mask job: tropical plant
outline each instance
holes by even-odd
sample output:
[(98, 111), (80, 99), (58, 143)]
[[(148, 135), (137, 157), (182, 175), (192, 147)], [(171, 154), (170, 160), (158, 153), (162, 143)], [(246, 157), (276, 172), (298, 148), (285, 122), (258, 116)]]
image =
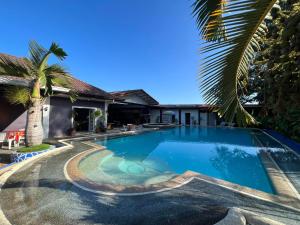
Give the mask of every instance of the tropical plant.
[(100, 109), (98, 109), (94, 111), (94, 115), (95, 119), (101, 118), (100, 119), (104, 116), (103, 115), (102, 110)]
[(278, 2), (280, 7), (273, 8), (267, 22), (268, 31), (263, 45), (261, 45), (261, 51), (257, 53), (250, 67), (249, 74), (248, 96), (247, 101), (256, 102), (262, 105), (262, 109), (256, 119), (265, 127), (274, 129), (300, 142), (300, 51), (300, 2), (297, 0), (292, 0), (288, 1), (282, 0)]
[(276, 0), (196, 0), (193, 5), (193, 10), (201, 36), (205, 41), (201, 50), (203, 57), (203, 62), (200, 71), (200, 77), (203, 96), (207, 103), (212, 105), (216, 105), (219, 115), (224, 117), (226, 121), (232, 122), (235, 118), (237, 123), (244, 126), (256, 123), (256, 120), (244, 109), (240, 99), (242, 95), (246, 93), (248, 80), (248, 70), (249, 64), (255, 53), (255, 51), (260, 49), (261, 37), (265, 35), (267, 31), (266, 25), (264, 23), (265, 18), (276, 2)]
[(48, 60), (51, 55), (55, 56), (60, 60), (64, 60), (67, 55), (63, 49), (59, 47), (56, 43), (52, 43), (49, 49), (46, 49), (33, 40), (29, 44), (30, 57), (19, 59), (5, 55), (0, 55), (0, 75), (20, 77), (26, 79), (29, 83), (28, 87), (12, 86), (6, 86), (6, 98), (13, 104), (23, 104), (28, 109), (27, 113), (26, 130), (26, 146), (32, 146), (41, 144), (43, 139), (42, 114), (42, 103), (45, 98), (54, 94), (52, 88), (54, 85), (61, 86), (67, 86), (70, 75), (61, 65), (57, 64), (48, 65)]

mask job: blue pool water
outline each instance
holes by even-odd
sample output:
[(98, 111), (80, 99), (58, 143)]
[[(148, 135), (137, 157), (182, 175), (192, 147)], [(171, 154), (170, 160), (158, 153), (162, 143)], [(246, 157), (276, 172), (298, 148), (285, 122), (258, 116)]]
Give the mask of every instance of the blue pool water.
[(188, 170), (198, 172), (203, 174), (260, 190), (270, 193), (274, 193), (273, 189), (265, 170), (260, 160), (259, 153), (260, 148), (257, 143), (254, 133), (259, 133), (259, 137), (269, 138), (268, 136), (259, 131), (253, 131), (249, 129), (217, 128), (185, 127), (149, 132), (138, 135), (122, 137), (98, 141), (98, 143), (107, 147), (107, 151), (95, 153), (83, 160), (80, 164), (80, 169), (85, 172), (88, 177), (97, 182), (103, 183), (130, 185), (140, 184), (147, 185), (167, 180)]

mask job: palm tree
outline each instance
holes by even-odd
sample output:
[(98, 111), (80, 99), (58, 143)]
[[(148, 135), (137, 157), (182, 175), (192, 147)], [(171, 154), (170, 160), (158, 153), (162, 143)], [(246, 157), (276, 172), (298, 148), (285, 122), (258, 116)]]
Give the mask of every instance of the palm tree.
[(29, 42), (29, 48), (30, 56), (27, 58), (18, 59), (3, 55), (0, 56), (0, 75), (20, 77), (26, 79), (29, 83), (28, 87), (19, 87), (6, 86), (6, 98), (13, 104), (23, 104), (28, 109), (27, 114), (26, 131), (26, 146), (32, 146), (41, 144), (43, 139), (42, 114), (42, 106), (44, 98), (51, 96), (53, 93), (52, 87), (55, 85), (64, 86), (68, 84), (68, 79), (70, 76), (61, 65), (57, 64), (48, 65), (48, 60), (51, 55), (56, 56), (59, 60), (63, 60), (67, 55), (63, 49), (59, 47), (56, 43), (52, 43), (48, 50), (43, 47), (34, 41)]
[(276, 0), (196, 0), (193, 5), (193, 12), (196, 17), (197, 24), (201, 35), (205, 42), (201, 50), (203, 57), (203, 62), (200, 71), (202, 93), (207, 103), (218, 106), (218, 113), (231, 123), (235, 117), (239, 125), (245, 126), (256, 123), (255, 119), (243, 108), (240, 98), (247, 90), (249, 63), (255, 54), (260, 48), (260, 44), (267, 31), (264, 20), (276, 2)]

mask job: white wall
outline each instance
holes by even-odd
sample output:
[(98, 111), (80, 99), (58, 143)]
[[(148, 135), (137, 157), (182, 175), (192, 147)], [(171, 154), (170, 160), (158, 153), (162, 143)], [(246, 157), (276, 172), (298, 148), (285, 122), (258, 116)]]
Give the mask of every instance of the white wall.
[[(206, 126), (211, 125), (209, 126), (214, 126), (216, 125), (216, 121), (215, 114), (210, 112), (200, 112), (200, 126)], [(181, 112), (181, 124), (184, 125), (185, 125), (185, 113), (190, 113), (191, 117), (191, 125), (193, 125), (193, 120), (194, 120), (196, 125), (199, 125), (198, 116), (198, 109), (182, 109)], [(157, 123), (157, 117), (161, 116), (160, 115), (160, 110), (158, 109), (154, 109), (150, 111), (150, 122), (153, 123)], [(179, 121), (179, 109), (165, 109), (161, 111), (163, 115), (165, 111), (170, 111), (174, 112), (176, 121), (180, 122)], [(208, 113), (210, 114), (211, 120), (209, 123), (208, 119)]]
[(200, 126), (207, 126), (208, 122), (207, 120), (208, 114), (205, 112), (200, 112)]
[(181, 118), (181, 122), (183, 125), (187, 125), (185, 123), (185, 113), (190, 113), (191, 122), (190, 126), (191, 125), (195, 124), (193, 122), (194, 120), (196, 125), (198, 125), (198, 110), (196, 109), (183, 109), (182, 111), (181, 109), (181, 114), (182, 114)]
[(160, 115), (160, 110), (158, 109), (154, 109), (150, 110), (150, 123), (156, 123), (160, 121), (157, 121), (157, 117), (161, 116)]

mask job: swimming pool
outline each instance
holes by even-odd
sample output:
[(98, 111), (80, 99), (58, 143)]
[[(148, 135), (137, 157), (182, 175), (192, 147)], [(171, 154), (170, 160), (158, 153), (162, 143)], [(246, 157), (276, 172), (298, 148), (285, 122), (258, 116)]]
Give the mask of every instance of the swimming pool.
[(272, 142), (271, 138), (266, 135), (261, 131), (248, 129), (230, 128), (179, 127), (170, 129), (148, 132), (137, 135), (114, 138), (97, 141), (97, 143), (106, 146), (107, 150), (95, 152), (81, 160), (79, 164), (80, 171), (89, 179), (97, 183), (103, 183), (113, 185), (149, 185), (169, 180), (176, 176), (189, 170), (249, 187), (270, 193), (274, 193), (274, 190), (259, 156), (261, 148), (257, 141), (257, 137), (263, 137), (263, 140)]

